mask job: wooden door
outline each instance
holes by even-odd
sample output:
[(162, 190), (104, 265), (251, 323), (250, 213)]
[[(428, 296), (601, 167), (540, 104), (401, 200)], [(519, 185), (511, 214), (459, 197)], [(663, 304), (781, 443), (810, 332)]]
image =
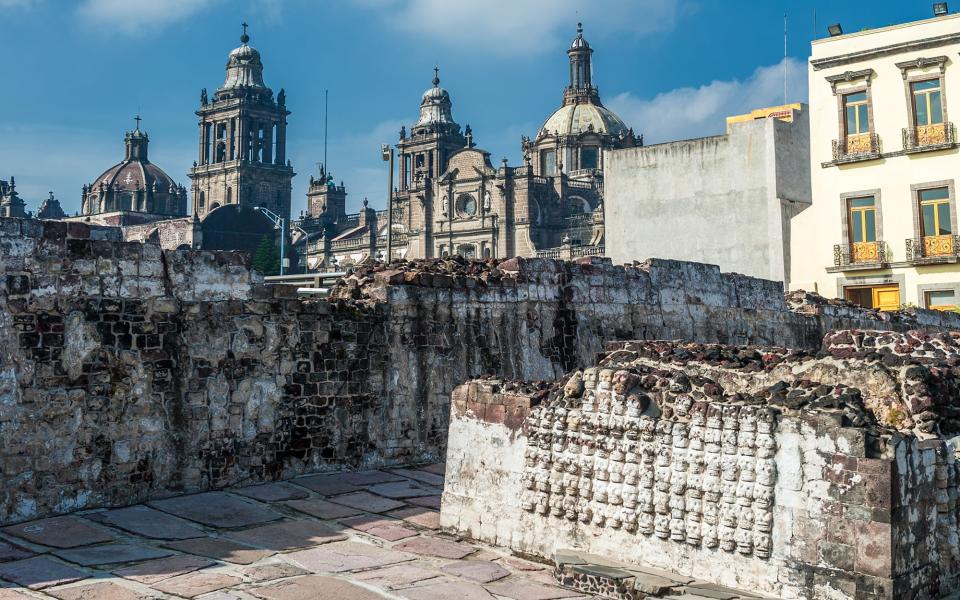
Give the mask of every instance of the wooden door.
[(897, 310), (900, 305), (899, 285), (888, 285), (886, 286), (876, 286), (872, 288), (873, 303), (873, 307), (877, 309), (886, 311)]

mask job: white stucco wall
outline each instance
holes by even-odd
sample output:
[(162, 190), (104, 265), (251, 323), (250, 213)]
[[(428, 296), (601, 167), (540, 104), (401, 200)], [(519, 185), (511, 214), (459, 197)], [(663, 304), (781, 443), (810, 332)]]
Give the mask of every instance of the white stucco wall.
[(809, 132), (807, 114), (805, 110), (795, 113), (794, 123), (767, 119), (732, 124), (730, 134), (608, 152), (605, 174), (605, 214), (607, 255), (617, 263), (657, 257), (718, 264), (722, 271), (784, 281), (789, 271), (790, 216), (807, 207), (810, 199), (809, 176)]

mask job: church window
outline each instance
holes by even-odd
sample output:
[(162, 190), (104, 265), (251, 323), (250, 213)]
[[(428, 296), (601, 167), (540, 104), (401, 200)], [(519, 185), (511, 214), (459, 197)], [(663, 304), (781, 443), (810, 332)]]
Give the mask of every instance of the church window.
[(457, 201), (457, 212), (462, 216), (468, 217), (476, 214), (477, 208), (477, 203), (475, 198), (470, 194), (465, 193), (458, 196)]
[(580, 151), (580, 169), (594, 169), (598, 168), (598, 148), (594, 147), (583, 147)]
[(226, 161), (226, 147), (224, 142), (218, 142), (217, 146), (216, 157), (216, 161), (214, 161), (218, 163)]
[(556, 175), (556, 150), (545, 150), (541, 152), (541, 176), (552, 176)]
[(476, 257), (476, 247), (471, 244), (462, 244), (457, 247), (457, 252), (462, 258), (472, 259)]
[(205, 194), (202, 190), (199, 194), (199, 198), (198, 203), (199, 211), (197, 212), (201, 212), (204, 210), (205, 204)]
[(232, 188), (228, 187), (226, 191), (226, 202), (227, 204), (232, 203)]

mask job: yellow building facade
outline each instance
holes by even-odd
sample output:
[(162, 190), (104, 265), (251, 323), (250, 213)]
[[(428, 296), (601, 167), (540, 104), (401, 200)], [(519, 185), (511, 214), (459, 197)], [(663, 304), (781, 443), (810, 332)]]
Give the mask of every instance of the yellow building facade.
[(813, 41), (809, 72), (809, 91), (812, 206), (793, 219), (791, 288), (818, 292), (827, 297), (845, 298), (863, 306), (888, 310), (907, 305), (944, 309), (960, 306), (960, 241), (957, 218), (956, 185), (960, 177), (960, 155), (952, 116), (960, 113), (960, 17), (956, 14)]

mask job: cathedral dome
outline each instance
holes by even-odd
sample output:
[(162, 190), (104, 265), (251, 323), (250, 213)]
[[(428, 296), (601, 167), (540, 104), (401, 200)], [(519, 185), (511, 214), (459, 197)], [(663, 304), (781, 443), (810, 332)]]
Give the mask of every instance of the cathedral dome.
[(156, 191), (162, 193), (169, 193), (176, 188), (176, 183), (160, 168), (149, 162), (147, 154), (149, 139), (146, 133), (138, 129), (127, 133), (125, 137), (126, 152), (125, 159), (100, 175), (94, 182), (91, 187), (98, 188), (102, 185), (106, 187), (114, 187), (120, 191), (129, 191), (144, 190), (156, 186)]
[(156, 184), (156, 191), (160, 193), (169, 193), (175, 188), (176, 184), (169, 175), (152, 163), (136, 160), (127, 160), (112, 167), (99, 176), (91, 186), (95, 189), (102, 185), (106, 187), (115, 187), (119, 191), (128, 191), (145, 190)]
[(578, 135), (588, 132), (593, 132), (604, 135), (626, 135), (629, 130), (622, 120), (614, 113), (601, 105), (596, 103), (565, 104), (550, 116), (544, 123), (539, 132), (538, 137), (550, 134), (563, 136)]
[(149, 162), (147, 153), (149, 137), (138, 128), (125, 135), (126, 154), (124, 160), (108, 169), (83, 188), (83, 214), (93, 214), (116, 211), (136, 211), (160, 214), (181, 214), (185, 209), (186, 191), (159, 167)]

